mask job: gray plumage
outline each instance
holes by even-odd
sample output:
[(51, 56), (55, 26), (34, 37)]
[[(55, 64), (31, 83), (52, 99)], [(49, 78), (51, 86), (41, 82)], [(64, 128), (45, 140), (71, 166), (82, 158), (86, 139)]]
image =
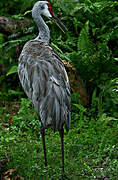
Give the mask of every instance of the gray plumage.
[(68, 132), (69, 128), (70, 118), (70, 88), (67, 74), (63, 63), (60, 58), (54, 51), (51, 47), (44, 43), (37, 40), (32, 40), (28, 42), (27, 42), (23, 48), (23, 49), (19, 58), (18, 72), (20, 80), (25, 92), (27, 95), (31, 100), (37, 112), (40, 117), (44, 127), (48, 127), (49, 125), (53, 125), (55, 131), (60, 128), (65, 124), (66, 129)]
[(25, 92), (29, 98), (32, 102), (40, 118), (44, 128), (49, 127), (47, 126), (53, 125), (54, 131), (58, 130), (62, 128), (64, 124), (67, 131), (69, 130), (70, 118), (70, 87), (68, 77), (63, 63), (60, 58), (49, 45), (50, 33), (48, 26), (45, 23), (40, 14), (45, 14), (44, 12), (46, 11), (46, 16), (48, 15), (46, 10), (42, 11), (48, 7), (46, 6), (48, 2), (44, 1), (38, 1), (34, 6), (32, 11), (32, 15), (37, 25), (39, 30), (39, 34), (36, 39), (28, 41), (24, 46), (19, 58), (18, 73), (22, 86)]

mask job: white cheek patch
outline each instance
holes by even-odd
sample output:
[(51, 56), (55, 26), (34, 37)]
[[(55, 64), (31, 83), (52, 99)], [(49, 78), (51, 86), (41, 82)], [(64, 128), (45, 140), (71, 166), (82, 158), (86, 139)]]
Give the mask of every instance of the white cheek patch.
[(46, 3), (45, 8), (42, 12), (43, 15), (48, 17), (52, 17), (52, 16), (49, 11), (48, 6)]

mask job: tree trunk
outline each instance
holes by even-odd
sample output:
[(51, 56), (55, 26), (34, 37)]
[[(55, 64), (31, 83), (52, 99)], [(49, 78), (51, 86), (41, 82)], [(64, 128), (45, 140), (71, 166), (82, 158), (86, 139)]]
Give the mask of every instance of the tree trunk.
[(31, 21), (29, 20), (20, 20), (12, 19), (2, 16), (0, 18), (0, 33), (7, 34), (5, 35), (10, 34), (17, 33), (18, 32), (24, 28), (28, 28), (31, 23)]

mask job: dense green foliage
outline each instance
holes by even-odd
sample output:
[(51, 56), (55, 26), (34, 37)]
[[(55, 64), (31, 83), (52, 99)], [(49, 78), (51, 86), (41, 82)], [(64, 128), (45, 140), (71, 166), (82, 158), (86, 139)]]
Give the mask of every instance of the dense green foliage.
[[(58, 53), (62, 58), (72, 62), (78, 73), (86, 84), (87, 91), (90, 98), (88, 107), (84, 107), (78, 100), (78, 94), (72, 94), (72, 119), (70, 131), (67, 136), (65, 132), (65, 164), (67, 177), (71, 179), (99, 179), (97, 178), (104, 179), (105, 177), (111, 179), (118, 179), (118, 173), (117, 171), (118, 165), (117, 153), (118, 149), (118, 141), (117, 137), (118, 127), (118, 49), (117, 51), (118, 43), (118, 2), (111, 0), (68, 0), (54, 0), (52, 4), (54, 11), (62, 20), (68, 29), (68, 33), (64, 34), (53, 24), (45, 18), (46, 21), (51, 30), (51, 45)], [(29, 101), (24, 99), (25, 95), (21, 87), (17, 74), (17, 62), (19, 54), (25, 42), (37, 36), (37, 27), (33, 21), (28, 29), (23, 28), (21, 33), (18, 29), (13, 35), (0, 32), (0, 65), (4, 66), (6, 72), (3, 75), (0, 70), (0, 131), (0, 157), (4, 158), (8, 158), (8, 163), (6, 168), (12, 168), (17, 170), (18, 174), (26, 179), (33, 179), (47, 176), (48, 179), (58, 179), (60, 176), (60, 167), (59, 140), (58, 133), (53, 134), (50, 128), (47, 132), (46, 141), (48, 152), (48, 158), (49, 164), (46, 170), (44, 167), (43, 158), (43, 154), (40, 137), (40, 124)], [(13, 1), (9, 0), (0, 2), (0, 16), (6, 16), (17, 20), (22, 19), (32, 19), (30, 9), (36, 1), (28, 0), (17, 0)], [(7, 105), (14, 101), (13, 105), (9, 106)]]

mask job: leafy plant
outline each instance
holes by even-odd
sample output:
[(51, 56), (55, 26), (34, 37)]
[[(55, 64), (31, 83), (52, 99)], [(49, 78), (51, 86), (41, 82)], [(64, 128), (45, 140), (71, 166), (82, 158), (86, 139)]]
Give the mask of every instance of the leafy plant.
[[(118, 7), (118, 2), (111, 0), (96, 1), (92, 0), (69, 0), (71, 1), (61, 0), (52, 1), (50, 0), (55, 13), (59, 16), (68, 29), (67, 33), (63, 35), (61, 31), (52, 23), (46, 19), (46, 22), (50, 28), (51, 32), (51, 46), (57, 51), (61, 58), (66, 60), (71, 61), (77, 72), (81, 77), (86, 85), (87, 91), (90, 97), (88, 106), (85, 108), (79, 99), (79, 93), (72, 94), (72, 104), (71, 108), (72, 114), (72, 118), (70, 130), (67, 136), (65, 132), (65, 170), (68, 179), (117, 179), (118, 175), (117, 170), (118, 142), (117, 138), (118, 126), (118, 114), (117, 110), (118, 102), (118, 53), (117, 49), (118, 45), (118, 17), (117, 13)], [(14, 18), (16, 20), (29, 19), (31, 22), (30, 27), (26, 29), (22, 28), (20, 32), (18, 30), (13, 34), (0, 33), (0, 120), (0, 157), (7, 158), (8, 162), (6, 166), (7, 169), (14, 168), (20, 175), (26, 179), (46, 179), (57, 179), (61, 178), (60, 173), (60, 160), (59, 147), (60, 141), (58, 133), (53, 134), (51, 129), (46, 130), (46, 141), (49, 164), (47, 168), (44, 168), (43, 157), (43, 152), (40, 134), (40, 123), (32, 106), (29, 100), (24, 98), (25, 96), (20, 84), (17, 74), (17, 61), (22, 48), (25, 42), (36, 37), (37, 31), (36, 25), (32, 22), (31, 13), (30, 13), (33, 5), (36, 1), (29, 0), (13, 1), (7, 0), (9, 1), (1, 1), (0, 4), (1, 10), (0, 15)], [(20, 102), (20, 106), (13, 108), (12, 101)], [(6, 104), (10, 102), (10, 107)]]

